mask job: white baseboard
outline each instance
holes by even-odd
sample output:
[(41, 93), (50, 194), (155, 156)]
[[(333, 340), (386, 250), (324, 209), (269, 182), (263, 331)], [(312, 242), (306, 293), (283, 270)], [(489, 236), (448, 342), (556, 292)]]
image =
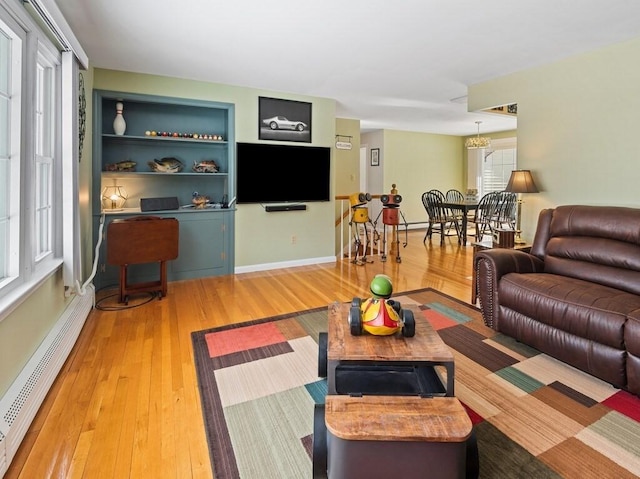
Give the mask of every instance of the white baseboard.
[(234, 270), (235, 274), (253, 272), (294, 267), (327, 263), (336, 262), (337, 260), (335, 256), (331, 256), (327, 257), (307, 258), (301, 260), (295, 260), (282, 262), (258, 264), (245, 266), (236, 267)]
[(0, 477), (3, 477), (46, 395), (65, 362), (94, 304), (95, 292), (93, 285), (89, 285), (84, 295), (73, 298), (64, 312), (10, 387), (0, 401)]

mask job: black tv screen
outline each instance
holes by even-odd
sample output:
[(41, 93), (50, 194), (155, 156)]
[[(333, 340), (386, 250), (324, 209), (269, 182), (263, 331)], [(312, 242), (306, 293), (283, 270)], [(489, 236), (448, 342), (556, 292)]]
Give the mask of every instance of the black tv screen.
[(327, 147), (315, 147), (309, 146), (249, 143), (237, 143), (236, 158), (237, 165), (236, 172), (236, 202), (241, 203), (276, 203), (330, 201), (330, 165), (331, 149)]

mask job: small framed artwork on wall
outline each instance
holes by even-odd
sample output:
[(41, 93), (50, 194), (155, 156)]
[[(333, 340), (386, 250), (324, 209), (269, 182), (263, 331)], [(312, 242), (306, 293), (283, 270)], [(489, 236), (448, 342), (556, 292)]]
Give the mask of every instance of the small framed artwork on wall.
[(290, 100), (259, 97), (259, 117), (258, 121), (259, 135), (259, 140), (271, 140), (304, 142), (311, 143), (311, 126), (312, 104), (310, 103)]
[(371, 166), (379, 166), (380, 162), (379, 153), (380, 155), (380, 150), (377, 148), (373, 149), (371, 149), (371, 154), (370, 152), (371, 158), (371, 163), (370, 161)]

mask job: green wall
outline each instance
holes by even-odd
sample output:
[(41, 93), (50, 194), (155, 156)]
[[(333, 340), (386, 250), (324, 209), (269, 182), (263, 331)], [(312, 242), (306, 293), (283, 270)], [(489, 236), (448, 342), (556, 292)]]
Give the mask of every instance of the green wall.
[(4, 395), (64, 311), (69, 301), (64, 296), (64, 287), (61, 268), (56, 273), (43, 282), (36, 291), (32, 294), (11, 313), (0, 322), (0, 398)]
[(390, 193), (392, 183), (397, 185), (398, 192), (403, 198), (401, 209), (408, 222), (426, 221), (427, 217), (421, 199), (423, 192), (436, 188), (444, 192), (452, 188), (461, 189), (465, 186), (464, 171), (463, 139), (457, 136), (390, 130), (385, 130), (383, 137), (382, 167), (384, 176), (382, 193)]
[[(353, 193), (359, 191), (360, 177), (360, 120), (336, 118), (336, 135), (345, 135), (340, 137), (340, 141), (347, 141), (347, 137), (351, 137), (352, 149), (350, 150), (335, 149), (334, 153), (336, 177), (335, 186), (335, 196), (348, 196)], [(350, 215), (350, 205), (348, 201), (336, 201), (334, 217), (337, 219), (342, 217), (343, 213), (346, 212), (346, 216), (342, 223), (342, 239), (340, 236), (341, 230), (339, 227), (335, 229), (334, 243), (336, 256), (340, 254), (341, 244), (346, 246), (350, 241), (348, 223)]]
[[(261, 205), (237, 205), (235, 240), (235, 260), (236, 268), (283, 263), (307, 262), (313, 258), (326, 258), (335, 256), (334, 229), (334, 201), (323, 203), (308, 203), (306, 211), (266, 213)], [(330, 99), (301, 96), (213, 83), (101, 69), (94, 69), (93, 88), (99, 89), (227, 102), (235, 104), (236, 125), (236, 142), (258, 142), (258, 96), (264, 96), (308, 102), (312, 103), (312, 145), (332, 147), (335, 141), (335, 101)], [(335, 148), (331, 159), (335, 169)], [(274, 188), (286, 188), (286, 185), (274, 185)], [(296, 236), (295, 245), (291, 239)], [(335, 178), (334, 170), (331, 178)]]
[(520, 168), (531, 169), (541, 193), (526, 195), (522, 221), (524, 236), (532, 238), (539, 209), (565, 204), (590, 204), (640, 206), (640, 197), (637, 192), (640, 181), (638, 130), (638, 115), (640, 105), (640, 38), (549, 64), (471, 86), (469, 90), (469, 109), (474, 110), (514, 102), (518, 103), (518, 164)]

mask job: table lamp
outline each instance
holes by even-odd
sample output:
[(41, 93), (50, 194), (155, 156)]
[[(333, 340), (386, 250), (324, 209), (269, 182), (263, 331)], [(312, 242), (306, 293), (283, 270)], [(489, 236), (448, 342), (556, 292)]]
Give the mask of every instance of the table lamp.
[(112, 212), (115, 211), (120, 211), (122, 210), (127, 199), (127, 194), (125, 190), (122, 186), (108, 186), (103, 189), (102, 194), (102, 202), (103, 210)]
[(504, 191), (517, 193), (517, 207), (516, 230), (514, 242), (517, 244), (522, 244), (527, 242), (521, 237), (521, 207), (523, 201), (521, 195), (523, 193), (537, 193), (538, 191), (531, 174), (530, 170), (513, 170), (507, 185)]

